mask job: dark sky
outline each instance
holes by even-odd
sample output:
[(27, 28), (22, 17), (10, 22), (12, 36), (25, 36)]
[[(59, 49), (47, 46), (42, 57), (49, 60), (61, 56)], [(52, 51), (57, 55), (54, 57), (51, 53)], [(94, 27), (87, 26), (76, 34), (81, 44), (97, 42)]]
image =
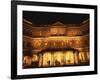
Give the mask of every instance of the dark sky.
[(23, 18), (30, 21), (34, 24), (52, 24), (58, 21), (59, 21), (65, 24), (76, 24), (80, 23), (85, 20), (88, 19), (89, 19), (89, 14), (82, 14), (68, 13), (62, 13), (48, 12), (43, 12), (29, 11), (23, 11)]

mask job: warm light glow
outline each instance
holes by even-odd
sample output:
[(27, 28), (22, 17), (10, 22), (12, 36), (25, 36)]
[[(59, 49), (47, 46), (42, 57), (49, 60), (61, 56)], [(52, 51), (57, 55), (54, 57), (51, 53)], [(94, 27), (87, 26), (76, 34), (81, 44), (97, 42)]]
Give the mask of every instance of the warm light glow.
[(50, 52), (47, 52), (43, 54), (43, 66), (50, 66), (52, 63), (52, 56)]
[[(87, 30), (88, 26), (84, 27), (84, 28), (79, 25), (78, 24), (76, 28), (76, 25), (70, 25), (63, 24), (59, 22), (56, 23), (52, 25), (45, 25), (45, 27), (44, 28), (41, 24), (40, 27), (36, 27), (32, 25), (30, 29), (30, 27), (25, 25), (24, 27), (25, 29), (23, 39), (23, 50), (24, 54), (23, 61), (24, 66), (29, 65), (33, 67), (44, 67), (65, 66), (80, 65), (89, 64), (90, 56), (88, 49), (85, 49), (88, 47), (89, 49), (89, 34)], [(28, 56), (26, 56), (24, 55), (28, 54), (26, 55), (30, 55)], [(25, 23), (26, 25), (26, 20)], [(28, 21), (27, 23), (29, 24)], [(33, 35), (30, 35), (31, 34)]]
[[(62, 62), (64, 58), (62, 57), (64, 56), (63, 52), (59, 51), (58, 52), (54, 52), (54, 65), (63, 65), (63, 62)], [(58, 62), (60, 63), (57, 63)]]
[(32, 54), (32, 61), (35, 62), (33, 61), (38, 61), (38, 56), (34, 54), (33, 56)]
[(28, 56), (24, 56), (23, 63), (27, 65), (31, 65), (32, 61), (31, 57)]
[(74, 55), (72, 51), (66, 51), (65, 54), (65, 58), (66, 64), (74, 64)]
[(86, 61), (85, 60), (85, 56), (84, 52), (80, 52), (79, 55), (79, 60), (82, 62)]

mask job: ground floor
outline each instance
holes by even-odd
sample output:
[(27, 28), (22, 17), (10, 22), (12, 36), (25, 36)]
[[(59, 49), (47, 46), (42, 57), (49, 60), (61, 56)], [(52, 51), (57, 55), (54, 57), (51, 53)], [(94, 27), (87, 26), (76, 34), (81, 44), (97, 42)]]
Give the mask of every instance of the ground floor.
[(23, 68), (34, 67), (32, 68), (37, 67), (53, 67), (68, 66), (83, 65), (89, 64), (87, 65), (89, 65), (90, 56), (89, 58), (90, 55), (88, 51), (80, 51), (80, 52), (76, 50), (66, 50), (62, 51), (58, 50), (59, 51), (45, 51), (35, 54), (33, 54), (33, 55), (29, 57), (30, 56), (24, 56), (23, 59)]

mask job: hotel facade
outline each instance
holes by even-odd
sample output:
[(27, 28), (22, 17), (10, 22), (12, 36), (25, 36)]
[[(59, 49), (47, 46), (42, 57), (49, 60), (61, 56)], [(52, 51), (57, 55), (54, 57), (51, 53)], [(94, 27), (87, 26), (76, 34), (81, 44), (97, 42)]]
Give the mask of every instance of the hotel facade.
[(52, 24), (38, 25), (34, 24), (31, 22), (24, 19), (23, 22), (23, 68), (27, 68), (44, 67), (52, 67), (67, 66), (84, 65), (89, 65), (90, 56), (89, 49), (89, 20), (86, 20), (78, 24), (64, 24), (61, 22), (59, 22), (59, 21)]

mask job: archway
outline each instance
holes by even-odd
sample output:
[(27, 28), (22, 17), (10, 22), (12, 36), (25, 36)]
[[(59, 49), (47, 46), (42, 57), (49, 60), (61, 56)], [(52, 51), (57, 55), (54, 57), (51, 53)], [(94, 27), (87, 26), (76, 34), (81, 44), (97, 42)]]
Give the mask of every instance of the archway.
[(52, 67), (61, 66), (74, 65), (78, 64), (78, 60), (79, 62), (78, 58), (79, 60), (78, 55), (79, 51), (75, 49), (71, 48), (68, 48), (64, 49), (56, 49), (58, 50), (54, 49), (47, 49), (40, 52), (39, 53), (40, 55), (39, 58), (40, 56), (39, 60), (40, 58), (39, 63), (39, 67)]

